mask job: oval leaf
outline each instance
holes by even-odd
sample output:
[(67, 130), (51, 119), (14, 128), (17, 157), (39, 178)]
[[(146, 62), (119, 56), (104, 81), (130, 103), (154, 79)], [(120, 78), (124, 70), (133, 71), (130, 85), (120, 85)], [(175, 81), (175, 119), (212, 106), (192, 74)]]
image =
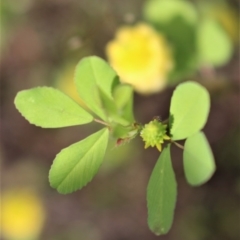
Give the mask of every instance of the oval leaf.
[(118, 78), (115, 72), (105, 61), (97, 57), (93, 56), (91, 57), (87, 57), (81, 60), (77, 66), (75, 72), (75, 83), (77, 87), (78, 92), (80, 96), (88, 107), (91, 110), (97, 115), (104, 120), (107, 120), (106, 114), (103, 105), (101, 98), (101, 91), (108, 99), (113, 101), (112, 93), (112, 89), (113, 85), (118, 79)]
[(184, 139), (192, 135), (197, 132), (203, 128), (207, 120), (210, 108), (210, 99), (208, 91), (204, 87), (199, 84), (195, 82), (187, 82), (179, 85), (175, 90), (171, 99), (170, 114), (171, 129), (170, 130), (173, 140), (177, 140)]
[(215, 171), (216, 168), (214, 158), (211, 149), (207, 140), (203, 132), (198, 132), (198, 133), (188, 138), (185, 143), (183, 155), (184, 170), (186, 178), (189, 184), (193, 186), (201, 185), (202, 184), (209, 180)]
[(54, 188), (56, 188), (59, 193), (65, 194), (70, 193), (79, 189), (86, 185), (96, 174), (102, 162), (107, 147), (109, 130), (105, 128), (74, 144), (62, 150), (56, 157), (52, 165), (49, 173), (49, 177), (50, 185)]
[(149, 181), (147, 189), (147, 195), (148, 217), (148, 224), (150, 229), (157, 235), (166, 234), (170, 229), (173, 221), (174, 211), (176, 203), (177, 193), (177, 185), (174, 172), (172, 167), (170, 151), (170, 144), (163, 151), (158, 160), (155, 166)]
[(205, 19), (200, 25), (198, 31), (198, 42), (197, 40), (198, 45), (199, 55), (201, 63), (207, 65), (212, 65), (217, 67), (225, 64), (229, 61), (231, 57), (233, 52), (233, 48), (230, 37), (228, 35), (220, 25), (215, 21), (210, 19)]
[(16, 107), (21, 114), (32, 124), (45, 128), (56, 128), (76, 125), (85, 124), (90, 122), (94, 119), (87, 111), (83, 109), (74, 101), (66, 95), (58, 90), (50, 87), (38, 87), (32, 89), (20, 91), (17, 95), (14, 102)]
[(165, 0), (148, 0), (145, 5), (144, 8), (144, 15), (146, 19), (154, 23), (161, 23), (170, 22), (174, 17), (179, 16), (183, 18), (189, 22), (190, 23), (196, 23), (198, 18), (197, 12), (193, 5), (190, 2), (178, 0), (173, 1)]

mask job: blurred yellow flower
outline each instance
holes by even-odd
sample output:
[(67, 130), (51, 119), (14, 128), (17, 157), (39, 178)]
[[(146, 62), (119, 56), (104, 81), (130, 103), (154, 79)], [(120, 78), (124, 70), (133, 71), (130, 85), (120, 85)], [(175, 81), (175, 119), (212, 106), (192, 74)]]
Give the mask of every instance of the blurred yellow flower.
[(158, 33), (149, 25), (141, 23), (133, 27), (122, 27), (117, 31), (115, 39), (107, 44), (106, 48), (106, 52), (110, 63), (120, 77), (120, 79), (123, 83), (127, 83), (133, 86), (136, 91), (143, 94), (147, 94), (157, 92), (163, 89), (166, 84), (169, 71), (173, 68), (173, 61), (170, 52), (170, 50), (163, 36)]
[(1, 222), (1, 235), (7, 240), (29, 240), (38, 239), (42, 229), (45, 218), (45, 213), (44, 208), (40, 199), (34, 193), (29, 190), (23, 189), (19, 189), (17, 190), (9, 190), (2, 193), (1, 200), (1, 212), (0, 216)]

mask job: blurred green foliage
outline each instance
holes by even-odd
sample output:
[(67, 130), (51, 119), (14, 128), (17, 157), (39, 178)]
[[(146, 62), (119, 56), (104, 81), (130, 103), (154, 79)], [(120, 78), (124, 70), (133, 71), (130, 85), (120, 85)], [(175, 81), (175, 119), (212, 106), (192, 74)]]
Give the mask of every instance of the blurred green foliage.
[[(170, 79), (170, 83), (175, 83), (182, 80), (182, 79), (196, 74), (196, 71), (205, 66), (217, 67), (225, 65), (231, 59), (233, 52), (233, 43), (230, 34), (235, 36), (238, 31), (237, 18), (234, 16), (228, 21), (228, 18), (223, 19), (223, 14), (231, 16), (230, 12), (232, 9), (226, 8), (224, 13), (223, 8), (215, 9), (222, 3), (214, 2), (210, 5), (208, 1), (201, 1), (194, 3), (182, 0), (147, 0), (143, 10), (145, 19), (154, 25), (158, 31), (164, 34), (167, 38), (171, 45), (174, 56), (175, 63), (175, 67), (169, 77)], [(231, 23), (230, 24), (225, 22), (227, 21)]]

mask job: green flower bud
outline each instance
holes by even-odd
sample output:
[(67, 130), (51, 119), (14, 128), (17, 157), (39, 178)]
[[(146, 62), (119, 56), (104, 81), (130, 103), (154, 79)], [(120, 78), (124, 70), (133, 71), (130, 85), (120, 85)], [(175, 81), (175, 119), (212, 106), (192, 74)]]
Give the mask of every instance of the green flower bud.
[(164, 142), (164, 140), (169, 140), (170, 138), (171, 137), (167, 136), (166, 131), (167, 125), (162, 124), (162, 123), (155, 119), (154, 120), (144, 125), (143, 129), (141, 130), (140, 135), (145, 143), (145, 148), (148, 148), (149, 146), (154, 147), (155, 145), (160, 152), (162, 149), (162, 145)]

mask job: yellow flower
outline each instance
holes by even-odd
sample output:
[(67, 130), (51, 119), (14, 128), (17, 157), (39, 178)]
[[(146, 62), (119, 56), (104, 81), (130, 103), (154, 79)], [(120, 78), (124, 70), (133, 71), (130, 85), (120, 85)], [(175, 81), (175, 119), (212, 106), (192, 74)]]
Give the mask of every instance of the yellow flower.
[(45, 218), (45, 214), (43, 206), (40, 199), (32, 192), (28, 190), (24, 189), (17, 190), (9, 190), (3, 193), (1, 197), (1, 227), (2, 235), (4, 239), (11, 240), (24, 240), (37, 239), (41, 232)]
[(123, 27), (119, 29), (114, 40), (108, 43), (106, 47), (106, 52), (110, 63), (120, 77), (120, 78), (123, 83), (127, 83), (133, 86), (136, 91), (140, 93), (147, 94), (157, 92), (163, 89), (167, 81), (167, 76), (173, 65), (169, 47), (167, 45), (163, 36), (158, 33), (151, 27), (143, 23), (137, 25), (134, 27)]

